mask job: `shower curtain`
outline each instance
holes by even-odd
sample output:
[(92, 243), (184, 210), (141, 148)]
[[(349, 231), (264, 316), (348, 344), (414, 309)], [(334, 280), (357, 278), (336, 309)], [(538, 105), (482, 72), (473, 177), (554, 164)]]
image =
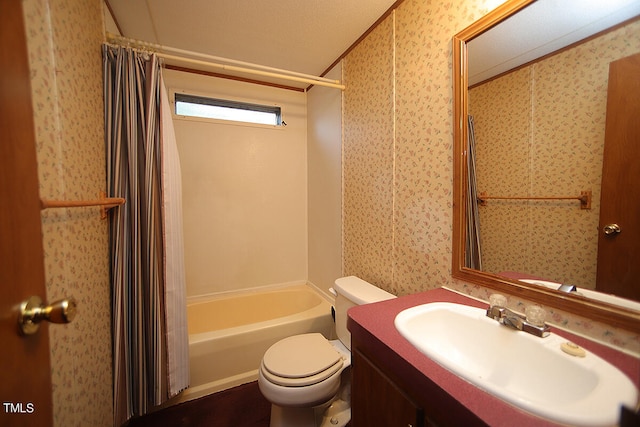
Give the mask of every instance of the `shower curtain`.
[(468, 115), (468, 144), (467, 169), (468, 173), (467, 180), (468, 185), (466, 207), (466, 218), (467, 226), (465, 256), (465, 266), (472, 269), (482, 270), (482, 263), (480, 239), (480, 230), (478, 204), (478, 195), (476, 177), (476, 160), (475, 162), (476, 148), (475, 133), (473, 116)]
[(125, 197), (126, 203), (111, 215), (109, 228), (111, 267), (114, 400), (114, 425), (121, 425), (134, 416), (142, 415), (188, 387), (188, 342), (182, 232), (180, 172), (168, 100), (164, 89), (158, 57), (119, 46), (103, 45), (103, 64), (107, 174), (107, 188), (111, 197)]

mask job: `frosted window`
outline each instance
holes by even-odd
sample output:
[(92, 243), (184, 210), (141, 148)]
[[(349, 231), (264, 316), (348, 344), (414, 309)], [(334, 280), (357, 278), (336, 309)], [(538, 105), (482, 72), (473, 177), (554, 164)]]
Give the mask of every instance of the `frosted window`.
[(282, 124), (280, 107), (276, 106), (253, 104), (234, 101), (180, 94), (175, 93), (175, 106), (177, 115), (206, 118), (225, 120), (245, 122), (270, 125), (280, 125)]

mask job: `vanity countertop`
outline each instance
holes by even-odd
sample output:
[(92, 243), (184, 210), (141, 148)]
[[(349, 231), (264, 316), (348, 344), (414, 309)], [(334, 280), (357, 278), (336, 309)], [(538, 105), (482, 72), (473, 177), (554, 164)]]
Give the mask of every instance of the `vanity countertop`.
[[(453, 374), (424, 355), (399, 334), (394, 325), (394, 320), (397, 314), (410, 307), (433, 302), (450, 302), (484, 308), (489, 305), (448, 290), (441, 288), (381, 302), (354, 307), (349, 310), (348, 328), (352, 335), (352, 340), (357, 341), (360, 346), (368, 349), (375, 354), (379, 360), (389, 361), (395, 376), (412, 389), (430, 393), (435, 389), (439, 389), (455, 401), (466, 408), (486, 424), (492, 426), (556, 426), (558, 425), (521, 410), (495, 397)], [(611, 363), (623, 372), (640, 388), (640, 359), (558, 329), (552, 327), (552, 333), (565, 337)]]

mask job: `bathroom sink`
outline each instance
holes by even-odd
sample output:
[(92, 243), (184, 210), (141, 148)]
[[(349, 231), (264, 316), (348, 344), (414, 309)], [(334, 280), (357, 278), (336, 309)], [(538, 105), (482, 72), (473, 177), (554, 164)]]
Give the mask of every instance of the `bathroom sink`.
[(491, 394), (535, 415), (557, 422), (578, 426), (608, 426), (618, 424), (621, 404), (634, 409), (638, 398), (638, 391), (630, 379), (615, 367), (587, 350), (584, 357), (571, 355), (561, 349), (568, 340), (553, 333), (546, 337), (542, 338), (509, 328), (486, 316), (484, 309), (451, 303), (438, 302), (413, 307), (400, 312), (395, 319), (395, 326), (402, 336), (421, 352), (445, 368)]

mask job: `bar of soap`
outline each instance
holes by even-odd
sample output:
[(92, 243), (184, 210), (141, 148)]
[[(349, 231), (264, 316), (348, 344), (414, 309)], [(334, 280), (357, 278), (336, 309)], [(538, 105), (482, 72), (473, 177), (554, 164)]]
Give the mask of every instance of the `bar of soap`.
[(585, 350), (576, 344), (572, 342), (566, 342), (561, 344), (561, 350), (564, 352), (573, 356), (580, 357), (584, 357), (587, 355), (586, 354)]

